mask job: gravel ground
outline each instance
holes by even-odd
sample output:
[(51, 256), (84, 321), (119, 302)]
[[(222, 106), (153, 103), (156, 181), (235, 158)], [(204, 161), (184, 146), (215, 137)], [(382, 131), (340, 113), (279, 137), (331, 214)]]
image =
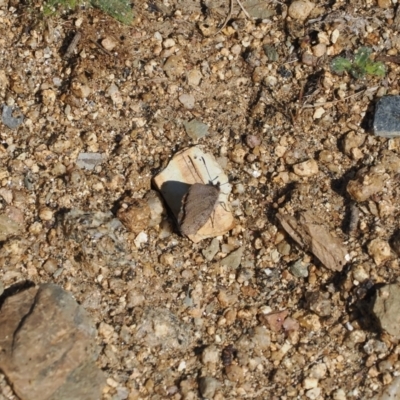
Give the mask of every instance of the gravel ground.
[[(28, 6), (15, 0), (0, 0), (0, 102), (20, 111), (25, 121), (14, 130), (0, 124), (0, 215), (8, 215), (9, 232), (0, 238), (0, 281), (5, 288), (24, 280), (55, 283), (72, 293), (96, 321), (102, 350), (98, 363), (108, 376), (103, 399), (370, 399), (400, 374), (399, 341), (376, 327), (364, 307), (378, 285), (397, 282), (399, 274), (396, 245), (388, 248), (399, 227), (400, 140), (373, 136), (371, 125), (375, 101), (385, 95), (399, 95), (398, 66), (400, 13), (396, 14), (397, 0), (302, 3), (299, 11), (288, 8), (290, 2), (241, 1), (246, 13), (263, 12), (261, 19), (248, 18), (237, 2), (184, 0), (134, 2), (135, 22), (128, 28), (95, 9), (83, 8), (62, 17), (37, 18), (39, 3)], [(179, 234), (174, 218), (166, 208), (161, 208), (162, 221), (140, 218), (149, 203), (151, 212), (161, 210), (151, 182), (176, 152), (195, 144), (216, 157), (228, 176), (233, 189), (229, 202), (237, 225), (225, 235), (195, 243)], [(308, 210), (347, 250), (346, 265), (334, 270), (295, 243), (278, 220), (277, 213), (296, 217)], [(330, 64), (334, 56), (352, 54), (365, 45), (386, 64), (386, 77), (365, 76), (361, 79), (331, 73)], [(187, 134), (184, 124), (195, 119), (209, 126), (207, 135), (198, 139)], [(113, 217), (132, 202), (136, 211), (125, 226), (114, 226)], [(102, 155), (92, 169), (83, 168), (77, 157), (83, 152)], [(16, 399), (3, 377), (0, 383), (4, 399)]]

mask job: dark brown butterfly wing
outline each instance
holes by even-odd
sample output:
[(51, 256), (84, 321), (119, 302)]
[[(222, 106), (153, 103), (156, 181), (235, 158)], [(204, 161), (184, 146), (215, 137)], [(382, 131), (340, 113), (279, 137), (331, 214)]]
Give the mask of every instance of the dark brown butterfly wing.
[(218, 185), (194, 183), (189, 189), (185, 196), (183, 197), (181, 209), (178, 216), (179, 227), (182, 234), (186, 236), (196, 234), (199, 229), (204, 225), (210, 217), (218, 200), (220, 189)]

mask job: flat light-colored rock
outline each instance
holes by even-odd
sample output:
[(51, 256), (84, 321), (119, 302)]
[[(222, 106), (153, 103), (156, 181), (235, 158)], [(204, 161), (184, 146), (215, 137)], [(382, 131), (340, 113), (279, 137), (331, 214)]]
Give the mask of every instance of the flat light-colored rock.
[(228, 178), (212, 155), (204, 153), (197, 145), (177, 153), (166, 168), (153, 179), (156, 186), (160, 191), (171, 210), (177, 219), (182, 205), (182, 199), (189, 189), (194, 183), (199, 183), (206, 184), (210, 181), (215, 184), (219, 182), (221, 186), (219, 197), (213, 212), (207, 222), (198, 230), (196, 234), (187, 236), (196, 243), (206, 238), (219, 236), (231, 230), (234, 226), (234, 219), (228, 205), (228, 197), (231, 191), (231, 186), (228, 182)]

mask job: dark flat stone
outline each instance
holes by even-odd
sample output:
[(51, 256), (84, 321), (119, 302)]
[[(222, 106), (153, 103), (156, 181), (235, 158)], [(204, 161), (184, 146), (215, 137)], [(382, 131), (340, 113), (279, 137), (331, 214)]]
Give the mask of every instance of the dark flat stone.
[(385, 96), (380, 99), (376, 105), (374, 119), (374, 126), (373, 124), (374, 134), (377, 136), (391, 138), (400, 136), (400, 96)]

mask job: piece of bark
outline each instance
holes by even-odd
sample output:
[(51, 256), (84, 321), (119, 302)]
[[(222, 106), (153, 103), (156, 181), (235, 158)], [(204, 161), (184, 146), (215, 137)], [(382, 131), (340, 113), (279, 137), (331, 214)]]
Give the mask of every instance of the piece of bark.
[(341, 271), (346, 263), (348, 252), (346, 248), (340, 240), (332, 235), (325, 226), (324, 222), (310, 211), (298, 212), (297, 218), (289, 215), (277, 214), (277, 218), (286, 232), (291, 236), (293, 240), (305, 250), (309, 251), (314, 254), (326, 268), (335, 271)]

